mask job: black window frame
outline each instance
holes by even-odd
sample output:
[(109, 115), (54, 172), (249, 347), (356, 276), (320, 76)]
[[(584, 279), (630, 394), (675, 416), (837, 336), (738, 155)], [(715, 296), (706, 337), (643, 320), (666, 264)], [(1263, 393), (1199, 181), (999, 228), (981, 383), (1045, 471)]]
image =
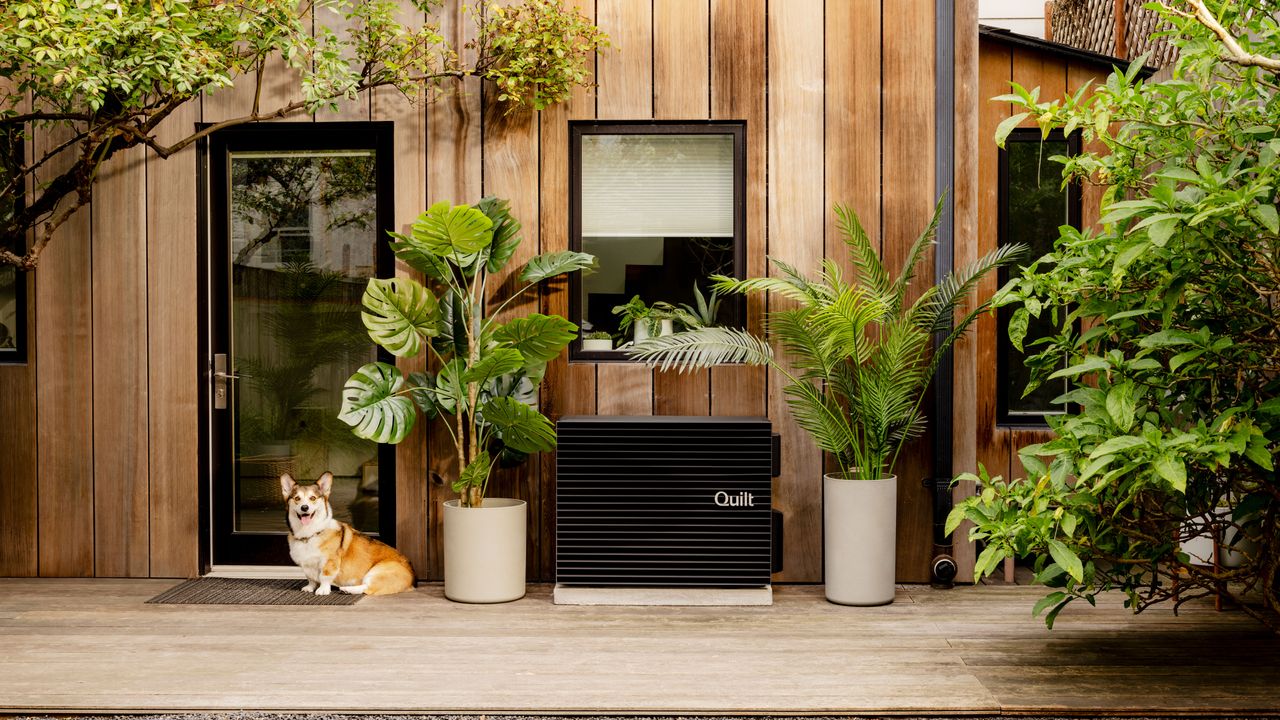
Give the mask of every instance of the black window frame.
[[(1068, 135), (1057, 129), (1051, 130), (1046, 137), (1039, 128), (1015, 128), (1006, 139), (1006, 147), (999, 148), (997, 206), (997, 247), (1003, 247), (1013, 242), (1009, 225), (1009, 154), (1007, 148), (1010, 143), (1041, 144), (1047, 142), (1066, 142), (1068, 157), (1080, 154), (1082, 148), (1080, 131), (1075, 131)], [(1006, 380), (1010, 365), (1012, 345), (1008, 338), (1008, 326), (1012, 313), (1010, 307), (997, 308), (996, 339), (996, 424), (1003, 427), (1047, 428), (1048, 424), (1046, 418), (1060, 413), (1023, 414), (1011, 415), (1009, 411), (1009, 388)], [(1067, 185), (1067, 224), (1077, 229), (1082, 227), (1083, 192), (1079, 183), (1073, 182)], [(998, 282), (1001, 287), (1010, 279), (1011, 268), (1007, 266), (998, 270)], [(1042, 166), (1050, 173), (1060, 167), (1045, 155)], [(1029, 263), (1037, 258), (1027, 258), (1024, 262)]]
[[(746, 193), (747, 171), (746, 120), (678, 121), (641, 120), (611, 121), (583, 120), (569, 122), (569, 249), (581, 252), (583, 247), (581, 222), (582, 198), (581, 155), (582, 138), (587, 135), (732, 135), (734, 144), (734, 194), (733, 201), (734, 243), (733, 277), (746, 278)], [(636, 362), (625, 353), (614, 351), (588, 351), (582, 349), (581, 333), (569, 346), (569, 362)], [(581, 272), (573, 272), (569, 278), (569, 320), (580, 323), (583, 311), (581, 298), (582, 286)], [(745, 327), (747, 322), (745, 298), (739, 295), (723, 299), (727, 303), (734, 303), (738, 320)]]
[[(201, 297), (212, 301), (230, 293), (230, 267), (221, 254), (230, 244), (229, 154), (238, 151), (269, 151), (369, 149), (375, 150), (377, 237), (375, 252), (376, 278), (394, 277), (395, 261), (387, 233), (394, 229), (395, 167), (394, 123), (390, 121), (301, 122), (254, 123), (218, 130), (198, 144), (202, 199), (200, 224), (206, 235), (202, 238), (201, 265), (209, 270), (202, 279)], [(227, 424), (208, 405), (207, 395), (202, 398), (202, 442), (210, 442), (207, 485), (201, 491), (212, 495), (212, 509), (202, 520), (210, 524), (201, 533), (212, 542), (202, 556), (212, 565), (290, 565), (287, 544), (276, 534), (234, 530), (235, 497), (231, 483), (221, 482), (230, 471), (225, 451), (234, 447), (235, 438)], [(395, 548), (400, 531), (396, 523), (396, 488), (401, 479), (396, 460), (396, 445), (379, 443), (377, 453), (379, 468), (379, 527), (376, 539)], [(201, 355), (207, 368), (212, 369), (212, 353), (223, 350), (231, 329), (227, 308), (213, 301), (207, 313), (201, 312)], [(376, 360), (395, 365), (395, 356), (378, 346)]]
[[(26, 271), (13, 267), (16, 314), (15, 327), (11, 329), (14, 343), (14, 349), (0, 349), (0, 365), (9, 366), (19, 366), (29, 364), (29, 315), (31, 311), (28, 294), (28, 275), (33, 271)], [(16, 126), (9, 126), (10, 137), (0, 138), (0, 143), (13, 150), (12, 156), (5, 158), (4, 162), (12, 162), (15, 169), (20, 173), (25, 161), (25, 153), (26, 125)], [(26, 181), (21, 184), (14, 199), (14, 210), (20, 212), (25, 208), (26, 196)], [(7, 248), (20, 256), (26, 252), (26, 247), (13, 247)]]

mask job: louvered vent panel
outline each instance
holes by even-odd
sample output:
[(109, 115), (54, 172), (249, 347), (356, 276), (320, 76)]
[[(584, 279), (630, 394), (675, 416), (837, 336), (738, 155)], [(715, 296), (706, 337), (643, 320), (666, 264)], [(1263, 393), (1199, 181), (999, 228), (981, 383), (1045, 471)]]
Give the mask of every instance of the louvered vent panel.
[(772, 442), (770, 421), (762, 418), (581, 416), (563, 418), (558, 422), (557, 477), (557, 582), (570, 586), (760, 587), (770, 583)]

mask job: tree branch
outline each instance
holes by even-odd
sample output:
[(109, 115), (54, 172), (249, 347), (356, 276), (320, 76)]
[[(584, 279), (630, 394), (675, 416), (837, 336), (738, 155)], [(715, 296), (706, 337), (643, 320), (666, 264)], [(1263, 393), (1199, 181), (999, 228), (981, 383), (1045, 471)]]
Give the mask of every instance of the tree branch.
[(1186, 0), (1195, 9), (1194, 18), (1215, 34), (1219, 39), (1226, 49), (1227, 53), (1224, 57), (1227, 61), (1243, 66), (1258, 67), (1274, 72), (1280, 73), (1280, 60), (1265, 56), (1247, 52), (1239, 43), (1235, 36), (1220, 24), (1204, 4), (1203, 0)]

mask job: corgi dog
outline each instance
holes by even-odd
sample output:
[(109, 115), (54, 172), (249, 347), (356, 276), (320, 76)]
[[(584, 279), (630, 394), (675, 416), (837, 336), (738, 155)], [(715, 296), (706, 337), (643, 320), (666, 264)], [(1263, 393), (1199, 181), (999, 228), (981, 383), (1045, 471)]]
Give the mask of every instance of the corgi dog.
[(314, 485), (299, 485), (288, 472), (280, 477), (281, 490), (287, 506), (288, 540), (291, 558), (302, 568), (308, 580), (303, 591), (327, 596), (334, 585), (347, 594), (386, 595), (410, 590), (416, 583), (414, 571), (408, 559), (388, 545), (365, 536), (347, 524), (334, 519), (329, 499), (334, 476), (326, 471)]

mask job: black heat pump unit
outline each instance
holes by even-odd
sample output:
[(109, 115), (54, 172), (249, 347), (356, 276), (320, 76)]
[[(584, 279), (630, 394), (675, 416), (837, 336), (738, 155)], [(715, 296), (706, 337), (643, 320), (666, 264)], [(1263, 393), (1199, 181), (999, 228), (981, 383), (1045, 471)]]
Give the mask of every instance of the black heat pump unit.
[(776, 439), (767, 418), (653, 416), (579, 416), (562, 418), (558, 424), (557, 473), (557, 583), (568, 586), (617, 587), (764, 587), (771, 581), (774, 518), (771, 509), (771, 478), (777, 475)]

